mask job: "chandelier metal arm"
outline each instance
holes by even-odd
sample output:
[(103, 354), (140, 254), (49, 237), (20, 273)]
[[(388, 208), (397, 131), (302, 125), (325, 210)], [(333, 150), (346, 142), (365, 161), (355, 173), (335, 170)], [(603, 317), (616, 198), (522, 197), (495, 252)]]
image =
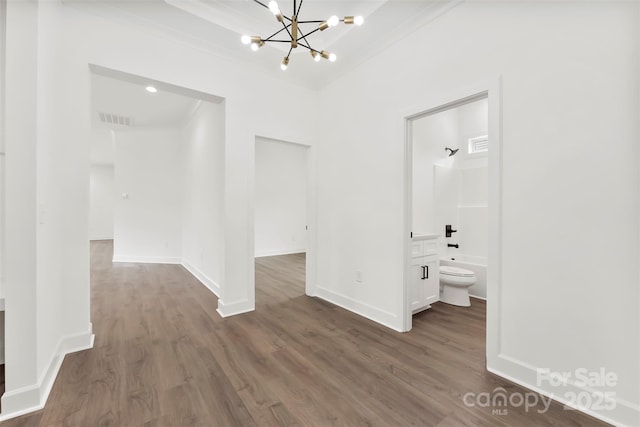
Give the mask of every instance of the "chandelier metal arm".
[(258, 0), (252, 0), (256, 3), (268, 9), (269, 9), (267, 5)]
[[(309, 47), (310, 45), (310, 44), (306, 38), (311, 33), (307, 34), (304, 34), (300, 29), (299, 31), (301, 36), (298, 40), (299, 44), (304, 46), (311, 50), (314, 50)], [(300, 40), (304, 40), (307, 44), (307, 46), (303, 45), (300, 41)]]
[(320, 28), (317, 28), (313, 30), (312, 31), (305, 35), (305, 37), (307, 37), (313, 34), (318, 31), (322, 31), (321, 30)]
[[(265, 42), (274, 41), (278, 41), (276, 40), (270, 40), (274, 37), (286, 29), (286, 27), (283, 28), (279, 30), (278, 31), (267, 38), (262, 40)], [(287, 41), (290, 42), (290, 40)]]
[[(287, 26), (281, 29), (267, 38), (266, 39), (262, 39), (263, 42), (275, 42), (290, 43), (292, 39), (282, 40), (277, 40), (272, 38), (274, 37), (283, 31), (287, 29), (291, 25), (287, 25)], [(307, 34), (306, 34), (299, 30), (301, 36), (296, 40), (298, 41), (303, 40), (309, 45), (311, 45), (310, 44), (306, 38), (307, 37), (311, 34), (319, 30), (317, 29), (316, 29), (311, 32)], [(308, 46), (304, 46), (306, 47), (313, 50), (313, 49), (308, 47)]]
[(311, 51), (314, 51), (319, 52), (308, 45), (301, 42), (300, 41), (299, 45), (305, 48), (306, 48)]

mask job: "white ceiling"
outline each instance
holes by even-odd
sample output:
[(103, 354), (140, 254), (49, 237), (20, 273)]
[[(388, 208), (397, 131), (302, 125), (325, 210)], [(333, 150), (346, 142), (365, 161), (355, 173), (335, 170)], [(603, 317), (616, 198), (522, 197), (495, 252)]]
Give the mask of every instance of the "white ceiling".
[[(113, 165), (114, 159), (112, 131), (121, 131), (150, 128), (174, 128), (183, 126), (188, 118), (202, 101), (219, 103), (224, 100), (218, 97), (137, 76), (130, 74), (92, 65), (91, 88), (91, 120), (92, 124), (91, 147), (91, 164)], [(106, 123), (100, 118), (101, 114), (130, 119), (129, 125), (123, 125)], [(154, 86), (158, 91), (152, 94), (145, 89), (149, 85)]]
[(197, 103), (196, 99), (160, 90), (156, 93), (150, 93), (145, 90), (146, 85), (132, 83), (104, 76), (92, 74), (92, 126), (99, 128), (122, 129), (128, 126), (115, 126), (103, 123), (99, 119), (99, 112), (132, 118), (132, 127), (136, 128), (157, 127), (175, 127), (180, 125)]
[[(165, 127), (175, 127), (180, 125), (197, 105), (198, 100), (169, 92), (161, 90), (154, 94), (145, 91), (146, 84), (134, 83), (93, 73), (92, 78), (92, 100), (91, 104), (92, 130), (90, 142), (90, 153), (91, 164), (100, 165), (114, 165), (114, 148), (112, 130), (123, 131), (134, 129)], [(103, 123), (99, 117), (100, 113), (127, 118), (131, 120), (131, 126), (118, 125)]]
[[(270, 11), (252, 0), (237, 1), (175, 0), (165, 0), (167, 4), (171, 5), (226, 29), (236, 34), (258, 35), (266, 38), (278, 31), (283, 29), (283, 25), (277, 21)], [(301, 2), (297, 0), (296, 4), (299, 9), (298, 21), (305, 21), (327, 20), (331, 15), (336, 15), (341, 18), (345, 16), (369, 16), (377, 9), (384, 4), (387, 0), (352, 0), (348, 1), (324, 0), (309, 0)], [(352, 30), (360, 29), (356, 26), (342, 24), (336, 27), (314, 33), (307, 40), (315, 50), (327, 50)], [(293, 14), (293, 0), (279, 0), (278, 4), (283, 14), (290, 18)], [(318, 27), (318, 23), (300, 24), (300, 28), (306, 35)], [(286, 43), (277, 43), (269, 45), (286, 53), (289, 49), (290, 45)], [(309, 54), (307, 49), (301, 48), (291, 52), (296, 54), (303, 53)], [(287, 39), (287, 33), (283, 31), (276, 39)], [(263, 5), (269, 0), (262, 0)]]
[[(349, 15), (363, 15), (366, 21), (361, 27), (343, 24), (311, 35), (308, 41), (314, 49), (325, 50), (335, 53), (339, 59), (334, 64), (326, 60), (315, 63), (306, 49), (300, 47), (292, 52), (289, 67), (285, 72), (279, 70), (286, 46), (273, 47), (273, 43), (266, 45), (257, 52), (253, 52), (239, 41), (242, 34), (257, 35), (266, 38), (279, 29), (277, 21), (269, 11), (251, 0), (156, 0), (134, 1), (84, 0), (65, 0), (65, 4), (96, 14), (161, 33), (163, 37), (173, 37), (258, 69), (266, 74), (314, 89), (320, 88), (339, 76), (347, 72), (414, 31), (459, 4), (463, 0), (305, 0), (300, 15), (300, 20), (321, 20), (335, 14), (341, 17)], [(279, 0), (280, 9), (288, 16), (291, 12), (293, 0)], [(313, 23), (302, 29), (307, 32), (315, 27)]]

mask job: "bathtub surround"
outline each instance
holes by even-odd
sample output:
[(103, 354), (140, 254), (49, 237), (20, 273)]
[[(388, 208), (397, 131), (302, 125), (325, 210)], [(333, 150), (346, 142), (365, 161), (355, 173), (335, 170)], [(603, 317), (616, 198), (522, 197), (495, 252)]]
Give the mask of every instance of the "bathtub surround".
[[(442, 250), (443, 258), (449, 259), (453, 257), (462, 262), (469, 262), (481, 265), (486, 269), (488, 257), (488, 216), (489, 212), (488, 203), (488, 168), (485, 164), (478, 166), (477, 160), (486, 160), (486, 156), (482, 159), (475, 159), (471, 162), (459, 162), (460, 167), (434, 165), (434, 196), (436, 227), (445, 230), (448, 223), (452, 222), (457, 232), (452, 234), (450, 238), (444, 238)], [(478, 282), (470, 289), (471, 295), (486, 299), (486, 279)], [(453, 247), (449, 244), (457, 244), (458, 248)]]

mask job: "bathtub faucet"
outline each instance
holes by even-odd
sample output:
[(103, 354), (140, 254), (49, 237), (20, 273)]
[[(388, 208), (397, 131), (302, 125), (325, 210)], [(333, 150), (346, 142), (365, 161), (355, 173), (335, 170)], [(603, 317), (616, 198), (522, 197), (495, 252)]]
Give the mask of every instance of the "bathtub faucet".
[(452, 247), (459, 248), (459, 244), (447, 244), (448, 247)]

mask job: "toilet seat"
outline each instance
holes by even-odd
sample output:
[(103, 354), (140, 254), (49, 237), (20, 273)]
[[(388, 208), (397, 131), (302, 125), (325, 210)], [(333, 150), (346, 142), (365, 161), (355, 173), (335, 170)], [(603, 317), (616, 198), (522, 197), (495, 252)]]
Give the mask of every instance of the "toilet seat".
[(441, 264), (440, 269), (440, 274), (452, 276), (463, 277), (474, 277), (474, 272), (469, 270), (457, 267), (449, 266), (442, 266)]

